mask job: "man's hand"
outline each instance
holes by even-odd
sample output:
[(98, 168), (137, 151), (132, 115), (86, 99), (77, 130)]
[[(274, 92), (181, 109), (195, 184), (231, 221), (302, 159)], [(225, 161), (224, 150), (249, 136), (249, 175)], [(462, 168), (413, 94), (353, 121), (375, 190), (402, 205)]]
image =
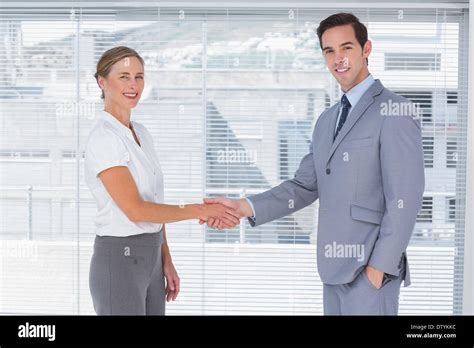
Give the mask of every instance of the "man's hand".
[(222, 226), (221, 228), (232, 228), (239, 224), (241, 218), (240, 214), (234, 211), (234, 209), (218, 202), (213, 203), (215, 204), (206, 204), (208, 203), (200, 204), (193, 204), (198, 213), (198, 217), (199, 221), (209, 222), (210, 220), (214, 221), (218, 220)]
[[(233, 210), (235, 214), (239, 219), (245, 217), (249, 217), (253, 215), (252, 209), (248, 203), (246, 199), (241, 199), (237, 200), (231, 199), (224, 197), (219, 197), (215, 198), (203, 198), (204, 203), (209, 204), (221, 204)], [(209, 227), (216, 228), (220, 230), (224, 228), (229, 228), (228, 224), (219, 219), (210, 218), (207, 220), (207, 224)], [(202, 224), (206, 222), (206, 221), (200, 219), (199, 223)], [(236, 226), (238, 224), (234, 224), (231, 228)]]
[(369, 280), (376, 289), (380, 289), (382, 285), (384, 274), (385, 273), (376, 269), (371, 266), (367, 265), (365, 271)]

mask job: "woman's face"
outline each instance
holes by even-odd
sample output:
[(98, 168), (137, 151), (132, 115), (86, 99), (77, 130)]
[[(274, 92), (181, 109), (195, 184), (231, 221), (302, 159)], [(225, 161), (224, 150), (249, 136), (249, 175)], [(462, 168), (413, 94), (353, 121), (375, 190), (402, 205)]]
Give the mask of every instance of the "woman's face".
[(144, 70), (143, 66), (138, 58), (132, 56), (122, 59), (113, 65), (107, 77), (99, 76), (98, 80), (101, 87), (104, 92), (105, 100), (106, 104), (113, 105), (120, 108), (131, 109), (135, 107), (140, 99), (144, 86)]

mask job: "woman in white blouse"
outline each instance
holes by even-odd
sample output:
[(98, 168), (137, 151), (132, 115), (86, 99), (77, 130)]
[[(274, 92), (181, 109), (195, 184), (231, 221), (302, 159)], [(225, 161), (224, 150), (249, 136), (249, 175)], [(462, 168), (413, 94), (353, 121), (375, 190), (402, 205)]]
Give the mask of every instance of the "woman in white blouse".
[(99, 315), (163, 315), (165, 311), (165, 301), (175, 300), (180, 290), (180, 280), (173, 264), (166, 238), (165, 224), (190, 219), (221, 219), (231, 226), (240, 220), (233, 211), (219, 204), (192, 204), (181, 206), (163, 204), (163, 176), (150, 133), (143, 125), (131, 120), (131, 111), (139, 102), (144, 86), (144, 62), (137, 52), (127, 47), (116, 47), (105, 52), (99, 60), (95, 76), (104, 100), (104, 108), (89, 136), (86, 147), (85, 166), (85, 181), (97, 203), (98, 211), (94, 222), (96, 235), (90, 269), (90, 288), (95, 310)]

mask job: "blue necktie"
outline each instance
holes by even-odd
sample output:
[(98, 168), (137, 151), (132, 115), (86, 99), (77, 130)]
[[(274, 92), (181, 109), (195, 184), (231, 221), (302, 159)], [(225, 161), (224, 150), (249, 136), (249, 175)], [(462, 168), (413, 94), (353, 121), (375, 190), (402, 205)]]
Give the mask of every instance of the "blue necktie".
[(342, 128), (347, 118), (351, 105), (348, 99), (345, 94), (344, 94), (341, 99), (342, 110), (337, 127), (333, 140), (334, 141)]

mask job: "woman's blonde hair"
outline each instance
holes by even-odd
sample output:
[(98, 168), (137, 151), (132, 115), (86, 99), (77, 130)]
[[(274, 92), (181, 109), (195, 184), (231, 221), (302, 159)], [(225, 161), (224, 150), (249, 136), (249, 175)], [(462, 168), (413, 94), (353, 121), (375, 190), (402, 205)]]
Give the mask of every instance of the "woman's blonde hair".
[[(136, 57), (141, 63), (144, 67), (144, 61), (142, 57), (134, 50), (130, 48), (123, 46), (119, 46), (108, 50), (103, 53), (97, 64), (96, 71), (94, 76), (98, 84), (98, 76), (107, 77), (113, 65), (119, 61), (127, 57)], [(104, 99), (104, 93), (102, 89), (101, 99)]]

